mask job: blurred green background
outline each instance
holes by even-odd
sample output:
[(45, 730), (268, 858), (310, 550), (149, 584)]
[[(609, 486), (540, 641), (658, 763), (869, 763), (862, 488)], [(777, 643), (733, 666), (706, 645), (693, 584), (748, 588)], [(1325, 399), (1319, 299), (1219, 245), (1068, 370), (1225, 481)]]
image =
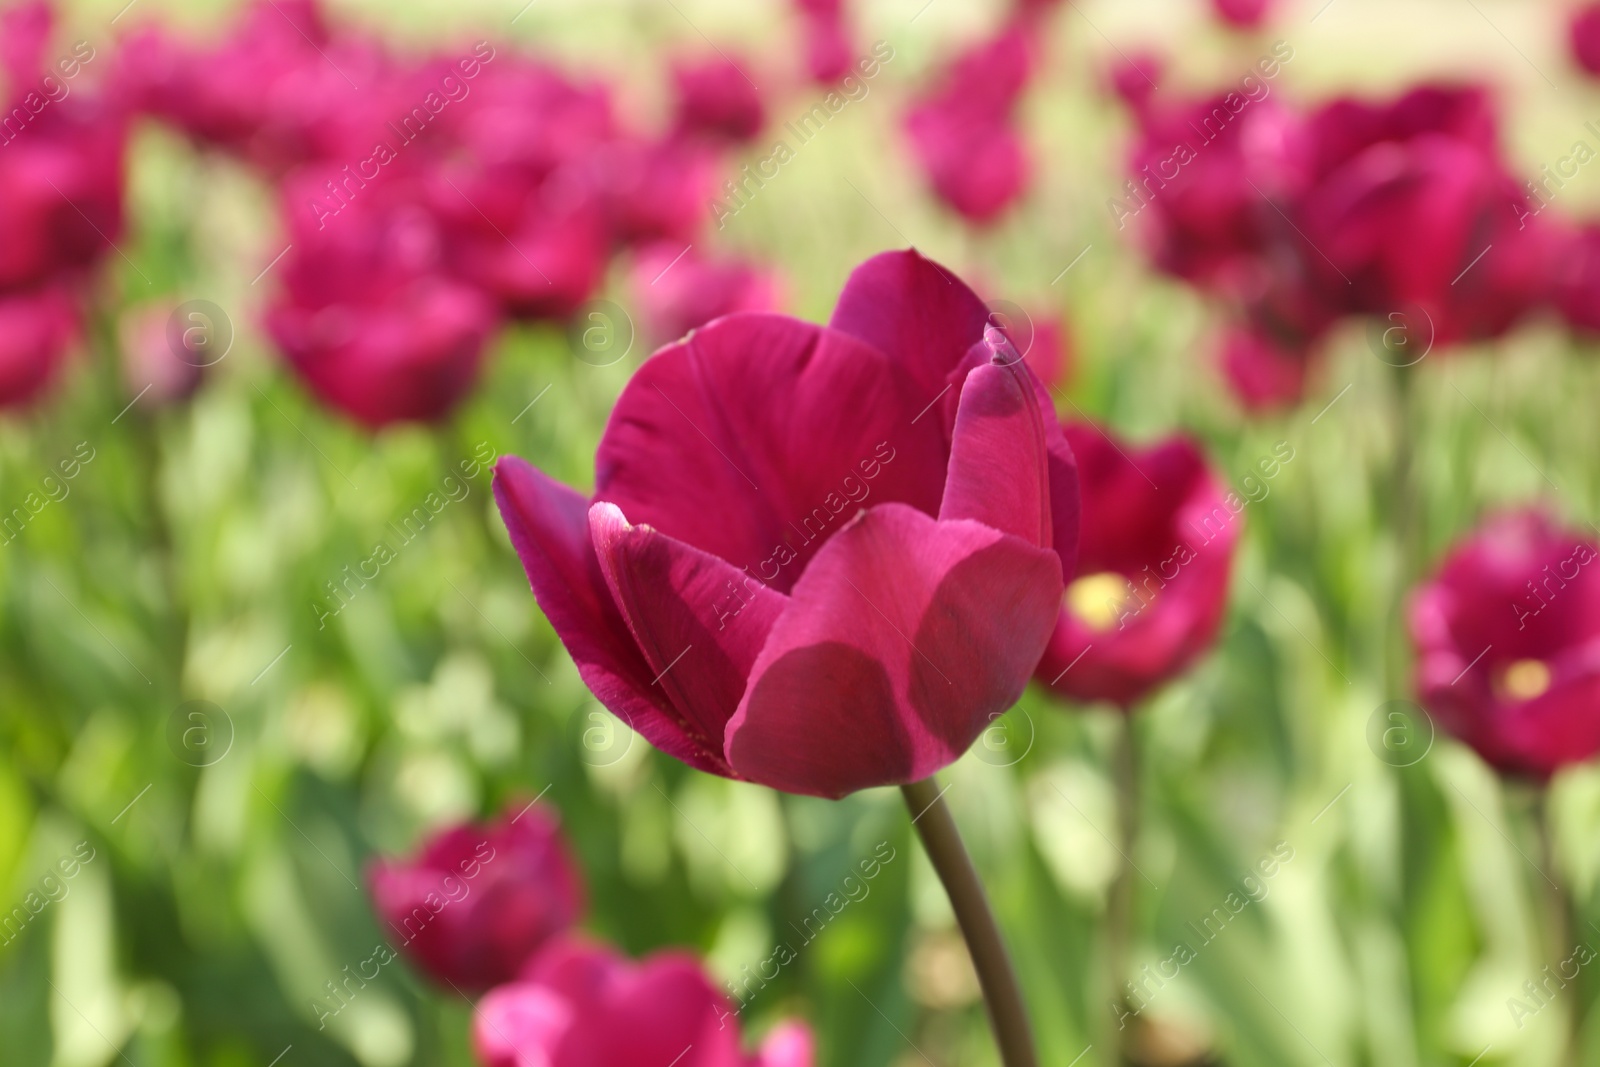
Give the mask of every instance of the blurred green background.
[[(126, 409), (108, 314), (53, 403), (0, 424), (0, 504), (8, 511), (69, 456), (93, 457), (0, 556), (0, 907), (21, 905), (63, 858), (92, 856), (18, 933), (0, 932), (0, 1062), (9, 1067), (387, 1067), (467, 1064), (471, 1005), (392, 965), (322, 1032), (312, 1002), (383, 937), (361, 887), (368, 857), (410, 850), (430, 828), (537, 796), (558, 813), (585, 868), (592, 899), (587, 927), (635, 952), (689, 944), (728, 980), (761, 961), (883, 840), (897, 858), (752, 1004), (744, 1021), (757, 1031), (791, 1013), (816, 1025), (824, 1065), (992, 1064), (995, 1057), (947, 906), (892, 790), (829, 804), (693, 773), (630, 736), (592, 700), (529, 593), (481, 476), (323, 629), (312, 604), (399, 519), (476, 452), (514, 453), (581, 487), (612, 402), (645, 350), (603, 369), (577, 359), (559, 328), (515, 328), (500, 338), (488, 379), (448, 427), (366, 435), (319, 408), (278, 366), (256, 322), (264, 294), (251, 281), (280, 247), (264, 186), (153, 127), (140, 129), (130, 161), (130, 232), (102, 278), (105, 308), (207, 298), (228, 312), (238, 339), (191, 404)], [(1600, 774), (1565, 772), (1550, 790), (1554, 860), (1539, 837), (1538, 797), (1504, 784), (1447, 737), (1406, 768), (1375, 755), (1368, 729), (1381, 704), (1407, 694), (1400, 605), (1409, 582), (1393, 533), (1394, 379), (1352, 328), (1296, 413), (1248, 422), (1221, 388), (1210, 350), (1217, 316), (1187, 289), (1151, 273), (1104, 207), (1119, 185), (1125, 119), (1098, 88), (1114, 49), (1161, 44), (1185, 85), (1231, 80), (1277, 37), (1295, 50), (1273, 90), (1302, 101), (1441, 75), (1486, 78), (1501, 90), (1508, 148), (1526, 175), (1566, 152), (1600, 104), (1565, 59), (1562, 5), (1501, 0), (1287, 2), (1262, 40), (1226, 35), (1190, 0), (1072, 0), (1053, 19), (1049, 61), (1026, 106), (1039, 169), (1031, 198), (989, 237), (970, 238), (921, 191), (896, 127), (906, 97), (934, 60), (995, 21), (999, 7), (951, 0), (862, 3), (860, 38), (896, 48), (882, 75), (714, 238), (780, 269), (794, 313), (822, 320), (851, 266), (879, 250), (913, 244), (995, 296), (1066, 318), (1078, 354), (1070, 404), (1138, 439), (1188, 429), (1235, 484), (1284, 441), (1295, 455), (1247, 512), (1229, 619), (1215, 653), (1141, 712), (1133, 726), (1145, 771), (1137, 842), (1134, 964), (1156, 966), (1183, 940), (1198, 951), (1148, 1006), (1150, 1054), (1206, 1051), (1230, 1066), (1552, 1064), (1569, 1028), (1582, 1026), (1582, 1062), (1600, 1062), (1592, 972), (1520, 1025), (1506, 1003), (1551, 962), (1549, 869), (1580, 901), (1572, 939), (1599, 946)], [(1107, 710), (1067, 706), (1038, 687), (944, 779), (1019, 962), (1046, 1064), (1103, 1065), (1112, 1015), (1099, 933), (1122, 834), (1111, 760), (1120, 724)], [(1425, 560), (1497, 506), (1544, 498), (1575, 522), (1600, 520), (1600, 365), (1537, 322), (1491, 348), (1431, 355), (1415, 372), (1409, 405)], [(612, 79), (639, 115), (652, 115), (667, 55), (713, 38), (784, 69), (795, 65), (779, 0), (536, 0), (512, 26), (517, 3), (335, 3), (332, 10), (397, 40), (489, 39), (558, 54), (575, 70)], [(1292, 854), (1239, 917), (1202, 948), (1191, 930), (1273, 849)], [(68, 6), (72, 35), (111, 48), (120, 1)], [(141, 0), (127, 17), (215, 26), (228, 8)], [(810, 108), (814, 90), (774, 86), (766, 98), (775, 124)], [(1579, 214), (1600, 190), (1586, 172), (1562, 191), (1562, 210)]]

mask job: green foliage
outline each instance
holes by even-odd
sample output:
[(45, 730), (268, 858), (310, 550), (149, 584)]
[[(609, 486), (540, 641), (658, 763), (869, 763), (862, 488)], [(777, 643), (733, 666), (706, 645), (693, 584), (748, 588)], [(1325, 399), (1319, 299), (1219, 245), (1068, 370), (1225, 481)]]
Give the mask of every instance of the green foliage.
[[(790, 1013), (814, 1022), (826, 1065), (993, 1064), (994, 1056), (941, 892), (891, 790), (826, 804), (703, 777), (611, 729), (531, 598), (473, 458), (512, 452), (581, 487), (612, 401), (644, 352), (604, 369), (574, 359), (560, 330), (516, 329), (501, 339), (488, 380), (450, 426), (366, 436), (319, 408), (275, 361), (255, 324), (263, 287), (250, 281), (276, 251), (264, 190), (233, 168), (144, 130), (134, 151), (132, 232), (109, 262), (102, 320), (65, 389), (40, 413), (0, 425), (0, 510), (22, 505), (81, 446), (94, 456), (0, 551), (0, 928), (0, 1011), (0, 1062), (19, 1067), (387, 1067), (468, 1064), (469, 1003), (393, 964), (323, 1030), (313, 1001), (383, 937), (361, 887), (369, 858), (410, 849), (429, 828), (538, 797), (558, 813), (585, 867), (592, 903), (586, 927), (636, 953), (687, 944), (733, 983), (785, 942), (797, 958), (751, 999), (742, 1021), (756, 1033)], [(1229, 1065), (1549, 1064), (1573, 1013), (1587, 1015), (1585, 1063), (1600, 1052), (1590, 973), (1519, 1028), (1506, 1002), (1561, 957), (1541, 868), (1569, 884), (1581, 903), (1567, 939), (1594, 942), (1600, 779), (1589, 769), (1563, 776), (1550, 793), (1557, 855), (1542, 853), (1533, 809), (1445, 736), (1413, 767), (1388, 766), (1367, 745), (1368, 719), (1385, 699), (1405, 695), (1401, 602), (1410, 577), (1391, 525), (1394, 384), (1355, 332), (1342, 340), (1302, 411), (1248, 423), (1221, 391), (1206, 351), (1212, 315), (1189, 294), (1151, 275), (1099, 205), (1114, 189), (1118, 130), (1092, 89), (1100, 40), (1063, 14), (1059, 61), (1035, 100), (1041, 187), (1020, 216), (972, 247), (921, 197), (893, 138), (904, 89), (944, 34), (936, 12), (907, 32), (910, 9), (872, 20), (904, 48), (866, 102), (842, 115), (716, 240), (766, 257), (787, 273), (796, 310), (821, 319), (851, 264), (908, 240), (1021, 304), (1067, 315), (1080, 350), (1071, 406), (1140, 437), (1182, 428), (1198, 436), (1231, 481), (1285, 441), (1295, 454), (1247, 512), (1229, 622), (1214, 654), (1137, 716), (1143, 770), (1133, 962), (1157, 967), (1184, 941), (1195, 958), (1155, 992), (1144, 1015), (1170, 1040), (1214, 1044)], [(1067, 707), (1036, 686), (996, 734), (947, 774), (949, 798), (1013, 945), (1047, 1064), (1103, 1064), (1115, 1018), (1105, 971), (1105, 895), (1122, 862), (1111, 755), (1121, 724), (1106, 710)], [(1537, 326), (1490, 350), (1431, 357), (1418, 368), (1408, 423), (1418, 445), (1416, 492), (1428, 560), (1492, 507), (1544, 497), (1573, 519), (1595, 519), (1597, 422), (1571, 400), (1596, 394), (1596, 368)], [(120, 308), (194, 297), (225, 307), (240, 337), (193, 402), (163, 410), (123, 394), (110, 341)], [(329, 590), (453, 473), (467, 487), (335, 614)], [(626, 65), (676, 22), (631, 27), (599, 11), (597, 43), (571, 27), (577, 8), (530, 13), (525, 25)], [(1204, 944), (1194, 930), (1279, 843), (1292, 851), (1260, 895)], [(896, 858), (812, 940), (799, 928), (883, 842)], [(80, 845), (92, 852), (53, 901), (41, 885)], [(1197, 62), (1228, 70), (1226, 45), (1207, 38)], [(772, 35), (745, 13), (734, 28)], [(189, 700), (221, 709), (190, 720)]]

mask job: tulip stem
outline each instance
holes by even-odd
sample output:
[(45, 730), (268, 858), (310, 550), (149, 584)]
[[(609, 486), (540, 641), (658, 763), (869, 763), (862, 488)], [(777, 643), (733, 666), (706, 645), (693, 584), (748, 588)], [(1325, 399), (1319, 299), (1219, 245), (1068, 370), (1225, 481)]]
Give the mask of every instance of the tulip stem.
[(1111, 888), (1106, 919), (1107, 931), (1106, 962), (1113, 1014), (1118, 1020), (1116, 1027), (1108, 1032), (1109, 1063), (1119, 1065), (1127, 1061), (1128, 1033), (1126, 1026), (1131, 1014), (1122, 991), (1123, 983), (1130, 978), (1137, 872), (1133, 859), (1141, 821), (1139, 763), (1134, 732), (1133, 710), (1120, 711), (1112, 758), (1120, 826), (1118, 849), (1122, 862)]
[[(1415, 422), (1417, 411), (1413, 378), (1417, 368), (1409, 366), (1393, 368), (1393, 428), (1395, 436), (1391, 488), (1391, 521), (1395, 536), (1399, 573), (1398, 588), (1410, 588), (1420, 572), (1421, 528), (1422, 508), (1415, 479), (1417, 436)], [(1405, 641), (1391, 634), (1389, 659), (1391, 688), (1397, 693), (1403, 690), (1407, 673)], [(1398, 628), (1400, 619), (1396, 614), (1390, 623)]]
[[(1538, 831), (1541, 880), (1548, 920), (1548, 950), (1550, 960), (1566, 961), (1575, 954), (1574, 935), (1577, 925), (1573, 898), (1562, 875), (1556, 852), (1556, 837), (1549, 785), (1545, 784), (1531, 798), (1527, 806)], [(1583, 995), (1583, 983), (1574, 979), (1575, 990), (1569, 1002), (1568, 1027), (1563, 1040), (1567, 1043), (1561, 1063), (1576, 1064), (1581, 1041), (1585, 999)]]
[(1019, 983), (981, 883), (935, 779), (931, 778), (901, 786), (914, 825), (934, 868), (943, 883), (971, 957), (981, 987), (994, 1036), (1005, 1067), (1037, 1067), (1038, 1060)]

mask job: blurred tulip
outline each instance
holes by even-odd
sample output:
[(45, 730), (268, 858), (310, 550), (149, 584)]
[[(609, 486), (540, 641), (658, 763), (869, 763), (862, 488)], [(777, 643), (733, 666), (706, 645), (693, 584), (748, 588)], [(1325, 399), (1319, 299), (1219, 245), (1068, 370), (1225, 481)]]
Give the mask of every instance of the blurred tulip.
[(1158, 268), (1214, 291), (1232, 292), (1241, 276), (1250, 276), (1269, 250), (1269, 239), (1281, 223), (1272, 198), (1292, 200), (1295, 146), (1294, 119), (1270, 96), (1254, 101), (1232, 91), (1195, 100), (1152, 94), (1137, 115), (1140, 129), (1130, 152), (1129, 179), (1109, 207), (1118, 230), (1137, 225)]
[(1137, 114), (1142, 114), (1156, 92), (1165, 73), (1165, 57), (1152, 50), (1136, 50), (1126, 55), (1119, 52), (1118, 57), (1110, 64), (1107, 74), (1107, 86), (1114, 95), (1120, 99)]
[(368, 871), (368, 882), (376, 910), (398, 940), (402, 954), (437, 982), (477, 992), (513, 980), (551, 941), (577, 921), (585, 903), (580, 877), (554, 819), (530, 804), (514, 816), (509, 810), (492, 823), (457, 825), (433, 836), (414, 859), (374, 862)]
[(990, 224), (1025, 192), (1031, 177), (1031, 161), (1013, 113), (1032, 73), (1032, 48), (1025, 25), (1017, 23), (955, 57), (907, 112), (905, 121), (914, 153), (934, 192), (951, 208), (972, 223)]
[(1224, 488), (1208, 467), (1198, 446), (1180, 437), (1141, 450), (1119, 443), (1098, 426), (1069, 424), (1065, 433), (1079, 462), (1084, 516), (1077, 578), (1068, 586), (1060, 618), (1036, 675), (1051, 686), (1081, 701), (1107, 700), (1127, 710), (1159, 686), (1180, 674), (1212, 643), (1226, 610), (1229, 577), (1245, 501)]
[(1600, 75), (1600, 3), (1583, 3), (1573, 10), (1569, 25), (1569, 40), (1574, 60), (1590, 75)]
[(1212, 0), (1212, 7), (1218, 18), (1233, 28), (1244, 30), (1258, 29), (1264, 24), (1272, 6), (1272, 0)]
[(945, 270), (911, 252), (879, 255), (854, 271), (827, 328), (772, 314), (740, 313), (717, 320), (648, 359), (624, 389), (598, 451), (593, 501), (512, 457), (499, 463), (495, 496), (539, 602), (597, 697), (659, 748), (702, 770), (793, 792), (836, 797), (869, 786), (920, 780), (959, 757), (988, 723), (1019, 696), (1055, 621), (1062, 573), (1070, 573), (1076, 545), (1077, 505), (1074, 463), (1041, 387), (999, 330), (984, 336), (988, 309)]
[(1049, 387), (1065, 386), (1074, 376), (1076, 358), (1067, 322), (1058, 317), (1041, 315), (1032, 317), (1033, 337), (1025, 356), (1029, 364), (1042, 383)]
[(353, 163), (372, 151), (375, 140), (387, 136), (384, 126), (422, 102), (422, 94), (406, 92), (405, 72), (376, 38), (331, 28), (318, 0), (251, 0), (219, 42), (205, 46), (191, 45), (159, 27), (142, 27), (129, 35), (119, 53), (116, 83), (134, 106), (169, 122), (199, 142), (229, 153), (274, 176), (319, 159)]
[(831, 86), (839, 82), (852, 69), (853, 49), (845, 21), (842, 0), (795, 0), (803, 26), (804, 50), (807, 68), (813, 81), (820, 85)]
[(47, 0), (23, 0), (0, 8), (0, 67), (9, 83), (4, 87), (9, 96), (20, 97), (23, 90), (45, 73), (46, 51), (56, 23), (54, 5)]
[(1600, 336), (1600, 223), (1590, 222), (1572, 227), (1557, 238), (1559, 251), (1555, 256), (1555, 285), (1553, 297), (1556, 308), (1571, 328), (1591, 338)]
[(1266, 411), (1297, 403), (1303, 398), (1311, 354), (1306, 349), (1284, 346), (1271, 336), (1256, 328), (1244, 325), (1234, 325), (1225, 330), (1221, 345), (1221, 365), (1236, 397), (1247, 410), (1253, 412)]
[(604, 948), (569, 938), (536, 961), (522, 979), (494, 990), (479, 1002), (473, 1023), (474, 1044), (483, 1067), (629, 1067), (657, 1063), (685, 1067), (811, 1067), (814, 1047), (808, 1027), (788, 1022), (774, 1030), (757, 1054), (747, 1057), (741, 1050), (741, 1036), (734, 1006), (718, 991), (697, 959), (683, 952), (663, 951), (635, 964)]
[(0, 294), (0, 408), (23, 408), (39, 399), (58, 377), (70, 345), (80, 333), (77, 312), (71, 299), (60, 285)]
[(154, 302), (128, 308), (122, 314), (118, 329), (124, 391), (130, 399), (143, 399), (155, 405), (182, 400), (193, 394), (200, 386), (205, 355), (174, 346), (169, 335), (169, 322), (174, 308), (167, 302)]
[(41, 282), (60, 272), (88, 267), (112, 252), (112, 242), (122, 236), (125, 126), (120, 117), (93, 103), (69, 100), (49, 106), (28, 126), (0, 148), (0, 250), (0, 287), (25, 286)]
[(1432, 321), (1434, 340), (1439, 344), (1497, 336), (1516, 322), (1548, 290), (1545, 228), (1527, 224), (1528, 202), (1500, 159), (1493, 115), (1486, 92), (1478, 87), (1422, 86), (1388, 102), (1337, 101), (1321, 109), (1309, 122), (1313, 162), (1310, 182), (1298, 201), (1298, 226), (1307, 245), (1302, 258), (1328, 291), (1340, 293), (1349, 312), (1383, 315), (1409, 306), (1421, 307)]
[(719, 317), (741, 311), (767, 311), (779, 308), (778, 281), (773, 273), (749, 261), (737, 258), (710, 259), (668, 244), (656, 244), (641, 250), (632, 268), (632, 288), (648, 333), (660, 342), (676, 339)]
[(765, 115), (760, 93), (741, 65), (719, 53), (693, 62), (683, 61), (674, 64), (672, 74), (677, 97), (676, 108), (676, 123), (679, 134), (699, 135), (738, 143), (752, 140), (763, 128)]
[(1600, 700), (1600, 581), (1596, 577), (1597, 544), (1589, 534), (1561, 528), (1547, 516), (1531, 509), (1495, 517), (1450, 551), (1436, 575), (1416, 589), (1410, 607), (1410, 629), (1417, 653), (1418, 698), (1441, 724), (1501, 771), (1542, 780), (1564, 766), (1590, 759), (1600, 748), (1600, 718), (1593, 713)]
[(618, 242), (635, 243), (669, 240), (687, 244), (694, 240), (709, 216), (709, 205), (715, 194), (719, 163), (717, 156), (703, 146), (672, 138), (653, 141), (639, 138), (623, 138), (609, 146), (593, 160), (605, 189), (608, 216), (614, 237)]
[(282, 289), (266, 313), (269, 334), (307, 385), (323, 400), (371, 429), (407, 420), (434, 420), (443, 417), (474, 387), (486, 343), (497, 322), (494, 305), (480, 290), (456, 279), (446, 267), (439, 223), (421, 206), (414, 191), (392, 183), (356, 191), (333, 218), (306, 210), (310, 198), (326, 196), (319, 172), (289, 182), (284, 189), (285, 215), (291, 226), (291, 249), (273, 269)]

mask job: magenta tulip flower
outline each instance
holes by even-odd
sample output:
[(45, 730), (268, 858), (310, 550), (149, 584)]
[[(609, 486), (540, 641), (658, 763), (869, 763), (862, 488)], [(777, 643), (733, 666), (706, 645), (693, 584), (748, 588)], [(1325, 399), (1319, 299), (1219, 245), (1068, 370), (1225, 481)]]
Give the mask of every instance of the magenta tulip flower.
[(72, 299), (61, 286), (48, 286), (39, 289), (0, 293), (0, 408), (24, 408), (39, 399), (59, 377), (70, 346), (80, 334), (77, 310)]
[(1208, 467), (1198, 446), (1178, 437), (1141, 449), (1117, 441), (1101, 428), (1079, 422), (1064, 430), (1080, 465), (1084, 517), (1077, 578), (1068, 587), (1059, 622), (1039, 666), (1038, 678), (1079, 701), (1109, 701), (1127, 710), (1160, 685), (1179, 675), (1212, 643), (1225, 612), (1230, 571), (1246, 501), (1225, 489)]
[(266, 314), (267, 329), (290, 365), (320, 399), (371, 429), (403, 421), (431, 421), (444, 417), (475, 385), (486, 342), (499, 320), (494, 303), (480, 290), (456, 277), (445, 258), (445, 232), (400, 174), (391, 183), (365, 190), (330, 216), (306, 210), (321, 188), (319, 172), (289, 180), (282, 192), (284, 214), (290, 226), (290, 250), (270, 271), (280, 290)]
[(168, 334), (173, 308), (169, 301), (153, 301), (124, 309), (118, 322), (123, 390), (128, 399), (142, 398), (152, 406), (172, 404), (188, 399), (200, 386), (204, 367), (210, 364), (214, 350), (207, 351), (203, 334), (193, 334), (196, 346), (186, 347), (182, 332), (175, 339)]
[(749, 142), (760, 133), (765, 121), (765, 112), (759, 91), (746, 72), (748, 61), (742, 64), (720, 53), (695, 60), (681, 60), (673, 65), (672, 77), (676, 95), (676, 128), (680, 136), (702, 136), (735, 143)]
[(1221, 366), (1235, 396), (1246, 410), (1252, 412), (1267, 411), (1299, 402), (1304, 395), (1307, 375), (1313, 360), (1312, 351), (1305, 347), (1286, 344), (1264, 331), (1249, 325), (1238, 324), (1225, 329), (1221, 343)]
[(915, 156), (936, 195), (965, 219), (976, 224), (991, 224), (1025, 193), (1031, 177), (1031, 160), (1014, 113), (1030, 78), (1034, 62), (1031, 23), (1017, 21), (997, 34), (957, 55), (908, 111), (905, 122)]
[(1299, 235), (1283, 234), (1285, 241), (1306, 243), (1301, 258), (1327, 292), (1338, 294), (1348, 312), (1380, 315), (1420, 307), (1432, 324), (1431, 335), (1437, 344), (1494, 337), (1504, 333), (1548, 292), (1550, 236), (1535, 220), (1526, 193), (1509, 173), (1501, 156), (1494, 114), (1487, 92), (1479, 87), (1424, 85), (1387, 102), (1338, 100), (1322, 108), (1309, 119), (1310, 174), (1297, 208)]
[(1569, 41), (1573, 57), (1580, 67), (1591, 75), (1600, 75), (1600, 3), (1591, 3), (1580, 4), (1573, 12), (1569, 26)]
[(813, 1043), (809, 1029), (795, 1022), (778, 1026), (755, 1054), (747, 1055), (741, 1049), (741, 1029), (734, 1006), (714, 985), (699, 961), (684, 952), (660, 952), (636, 964), (603, 947), (569, 937), (539, 958), (518, 981), (493, 990), (479, 1002), (473, 1024), (474, 1045), (483, 1067), (636, 1067), (651, 1064), (678, 1067), (812, 1067)]
[(1017, 699), (1053, 627), (1062, 581), (1076, 555), (1077, 509), (1075, 465), (1040, 385), (998, 329), (985, 336), (986, 308), (958, 279), (913, 252), (881, 254), (855, 270), (827, 328), (772, 314), (741, 313), (721, 318), (649, 358), (624, 389), (598, 449), (594, 496), (586, 497), (513, 457), (500, 462), (495, 495), (538, 601), (598, 698), (659, 748), (704, 771), (832, 798), (871, 786), (919, 781), (959, 757), (988, 723)]
[(585, 903), (581, 880), (556, 823), (541, 807), (529, 806), (514, 814), (512, 808), (492, 823), (458, 825), (433, 836), (412, 860), (375, 862), (368, 870), (368, 880), (375, 907), (403, 955), (437, 982), (477, 992), (512, 980), (543, 948), (578, 919)]
[(804, 51), (807, 70), (815, 84), (830, 86), (839, 82), (851, 69), (853, 61), (853, 49), (843, 9), (843, 0), (795, 0), (802, 23)]
[(1410, 629), (1416, 648), (1418, 697), (1438, 722), (1501, 771), (1542, 780), (1564, 766), (1590, 759), (1600, 748), (1600, 718), (1593, 713), (1600, 702), (1600, 588), (1596, 560), (1600, 550), (1590, 533), (1565, 529), (1541, 512), (1528, 510), (1495, 517), (1450, 551), (1437, 573), (1415, 591), (1410, 607)]
[(1105, 88), (1135, 112), (1135, 116), (1143, 116), (1166, 73), (1166, 60), (1162, 54), (1152, 49), (1136, 49), (1126, 54), (1118, 54), (1108, 65), (1105, 75)]
[(1562, 228), (1555, 239), (1558, 252), (1555, 256), (1553, 302), (1560, 315), (1573, 330), (1590, 338), (1600, 336), (1600, 224), (1592, 222)]
[(640, 250), (631, 270), (633, 293), (643, 327), (652, 338), (662, 342), (675, 339), (717, 318), (734, 312), (776, 310), (780, 305), (778, 282), (774, 273), (753, 262), (736, 257), (714, 258), (667, 243), (657, 243)]
[(1272, 0), (1212, 0), (1213, 10), (1219, 19), (1235, 29), (1246, 30), (1258, 29), (1264, 24), (1272, 6)]
[(61, 62), (81, 76), (83, 60), (69, 53), (67, 60), (55, 61), (43, 51), (55, 22), (51, 7), (31, 4), (6, 11), (0, 37), (6, 45), (7, 82), (0, 93), (4, 123), (0, 127), (0, 289), (25, 288), (58, 280), (65, 273), (81, 273), (112, 253), (113, 243), (122, 236), (127, 118), (121, 108), (80, 86), (58, 99), (50, 99), (63, 88)]

